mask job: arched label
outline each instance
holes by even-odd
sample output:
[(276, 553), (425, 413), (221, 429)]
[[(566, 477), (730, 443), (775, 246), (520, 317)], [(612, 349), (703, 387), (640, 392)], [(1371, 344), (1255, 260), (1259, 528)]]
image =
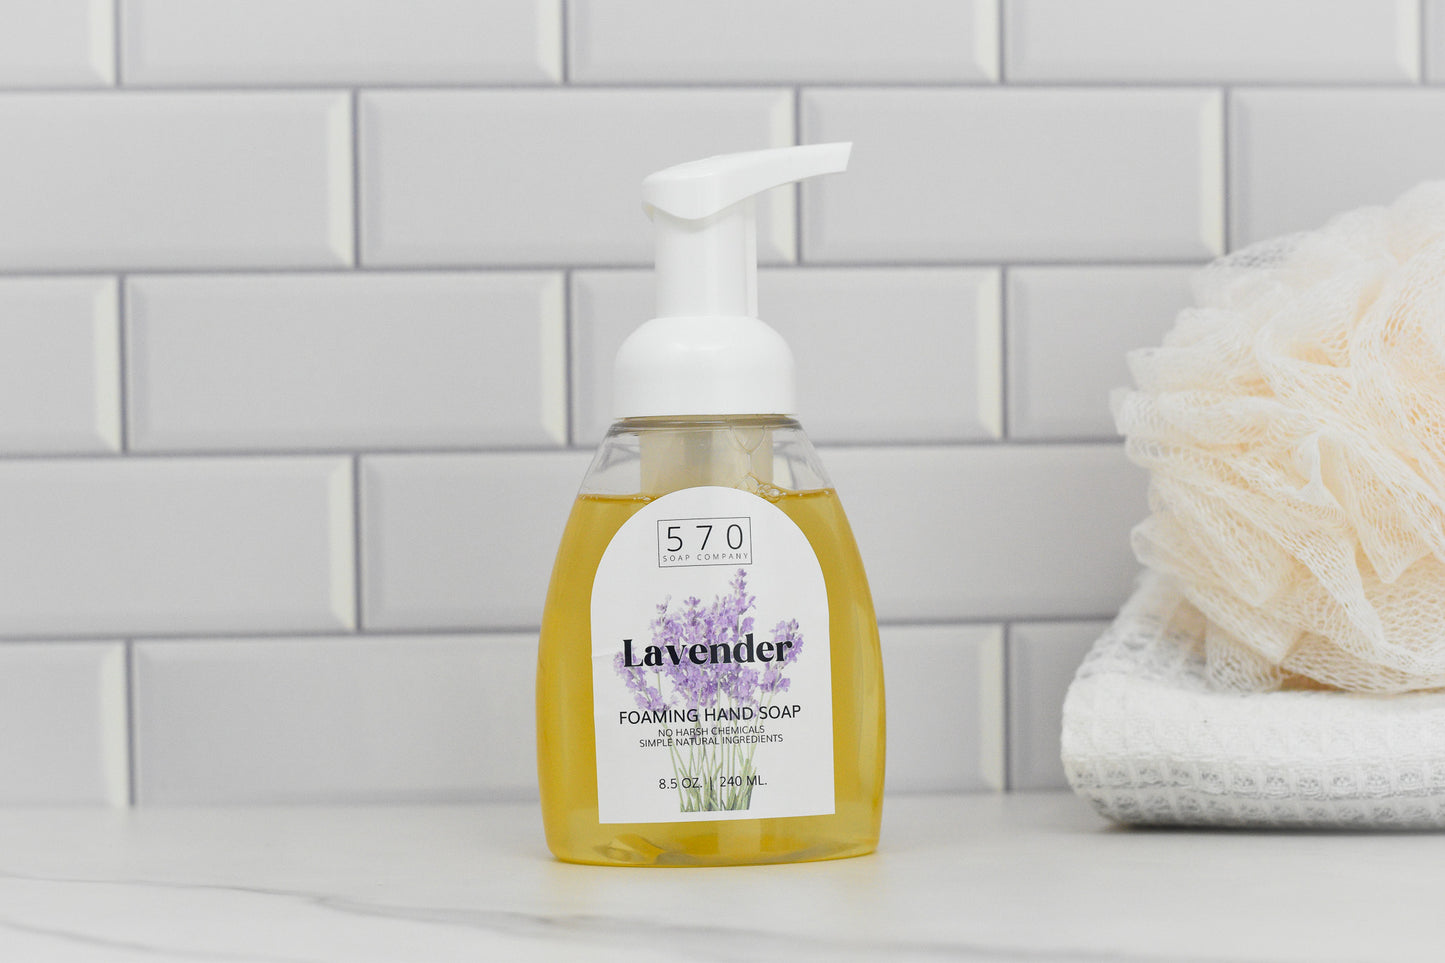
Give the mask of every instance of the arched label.
[(834, 813), (831, 663), (827, 594), (820, 563), (805, 535), (785, 513), (769, 501), (738, 489), (700, 486), (671, 493), (651, 502), (620, 527), (603, 555), (594, 580), (591, 601), (593, 687), (599, 814), (602, 823), (636, 823), (822, 815)]

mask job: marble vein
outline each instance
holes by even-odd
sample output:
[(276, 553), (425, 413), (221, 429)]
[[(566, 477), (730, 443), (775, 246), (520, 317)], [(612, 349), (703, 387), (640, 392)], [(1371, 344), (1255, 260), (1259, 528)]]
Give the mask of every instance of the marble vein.
[[(1369, 836), (1342, 834), (1147, 832), (1113, 829), (1074, 797), (1056, 794), (890, 797), (881, 851), (874, 857), (826, 863), (705, 870), (621, 870), (556, 863), (543, 849), (535, 805), (174, 808), (0, 810), (0, 961), (7, 963), (140, 963), (187, 959), (205, 963), (471, 963), (479, 961), (625, 963), (782, 959), (795, 963), (874, 960), (1027, 963), (1331, 963), (1438, 958), (1437, 900), (1429, 883), (1445, 855), (1445, 835)], [(1340, 867), (1348, 866), (1355, 913), (1336, 913)]]
[[(548, 914), (486, 909), (413, 906), (366, 901), (314, 892), (237, 884), (41, 876), (0, 870), (0, 880), (60, 885), (156, 889), (181, 892), (214, 892), (292, 900), (335, 913), (462, 929), (485, 935), (500, 935), (594, 947), (605, 945), (628, 951), (658, 951), (660, 958), (676, 956), (679, 947), (686, 947), (686, 958), (723, 961), (778, 958), (800, 963), (852, 960), (929, 961), (1048, 961), (1070, 963), (1227, 963), (1223, 957), (1138, 955), (1109, 952), (1067, 952), (959, 942), (911, 942), (904, 940), (844, 940), (720, 926), (665, 923), (633, 917), (616, 918), (581, 914)], [(143, 953), (159, 957), (202, 961), (270, 963), (325, 963), (326, 958), (232, 953), (167, 947), (32, 925), (0, 915), (0, 927), (105, 948)]]

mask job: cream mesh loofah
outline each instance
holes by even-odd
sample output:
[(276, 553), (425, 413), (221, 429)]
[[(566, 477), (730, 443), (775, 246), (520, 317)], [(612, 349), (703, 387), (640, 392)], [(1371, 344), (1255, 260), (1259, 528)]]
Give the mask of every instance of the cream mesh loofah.
[(1131, 458), (1150, 470), (1150, 517), (1133, 530), (1133, 548), (1143, 564), (1168, 576), (1207, 619), (1203, 640), (1208, 679), (1218, 687), (1262, 691), (1307, 680), (1357, 691), (1391, 693), (1445, 686), (1445, 182), (1421, 185), (1388, 208), (1365, 208), (1336, 218), (1322, 229), (1249, 247), (1210, 266), (1196, 278), (1197, 307), (1183, 311), (1161, 347), (1130, 353), (1129, 362), (1138, 390), (1116, 392), (1113, 412)]

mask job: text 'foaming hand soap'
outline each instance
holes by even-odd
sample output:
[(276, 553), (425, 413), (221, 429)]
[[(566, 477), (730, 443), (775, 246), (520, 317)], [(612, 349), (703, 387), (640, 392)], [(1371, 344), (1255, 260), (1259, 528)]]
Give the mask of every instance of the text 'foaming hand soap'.
[(537, 699), (539, 783), (548, 846), (563, 860), (612, 865), (715, 865), (823, 859), (865, 854), (876, 848), (881, 817), (884, 764), (884, 695), (876, 620), (861, 560), (838, 498), (804, 432), (794, 418), (793, 359), (781, 335), (757, 318), (754, 197), (765, 190), (846, 167), (851, 144), (825, 144), (719, 156), (670, 168), (643, 181), (643, 203), (656, 228), (657, 317), (638, 327), (617, 353), (614, 386), (616, 419), (589, 468), (563, 536), (547, 597), (540, 642)]

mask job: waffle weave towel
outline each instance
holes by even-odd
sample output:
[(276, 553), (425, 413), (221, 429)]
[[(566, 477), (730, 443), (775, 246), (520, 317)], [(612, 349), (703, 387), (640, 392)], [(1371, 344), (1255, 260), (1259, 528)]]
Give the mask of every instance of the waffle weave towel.
[(1324, 691), (1241, 692), (1216, 690), (1208, 681), (1204, 660), (1205, 619), (1167, 580), (1150, 572), (1084, 661), (1070, 687), (1063, 709), (1062, 758), (1071, 787), (1105, 816), (1124, 823), (1278, 827), (1445, 828), (1445, 691), (1386, 696)]

